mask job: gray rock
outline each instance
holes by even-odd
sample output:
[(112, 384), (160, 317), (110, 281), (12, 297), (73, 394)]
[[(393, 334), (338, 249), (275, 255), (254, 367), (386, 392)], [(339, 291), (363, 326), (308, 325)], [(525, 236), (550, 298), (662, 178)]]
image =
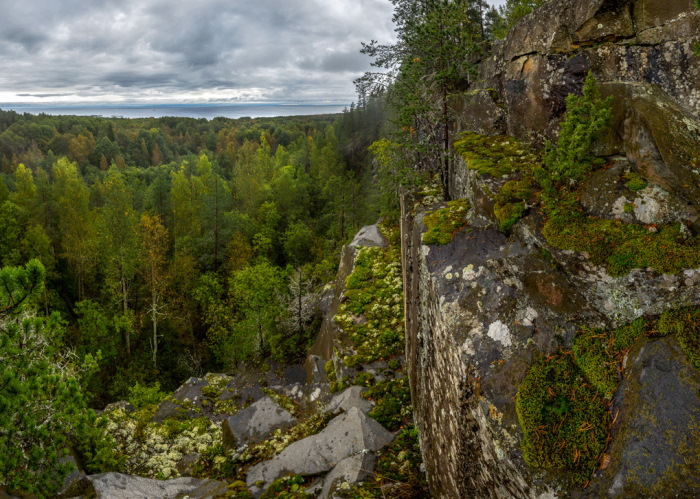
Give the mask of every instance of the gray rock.
[(176, 464), (176, 468), (181, 476), (191, 476), (192, 471), (194, 466), (202, 455), (195, 452), (184, 455)]
[(455, 103), (454, 108), (460, 118), (460, 128), (484, 135), (498, 135), (505, 134), (506, 130), (506, 120), (507, 114), (505, 108), (498, 100), (498, 96), (496, 91), (491, 89), (480, 89), (469, 93), (462, 100)]
[(173, 393), (172, 397), (176, 402), (170, 400), (166, 400), (162, 402), (152, 420), (156, 422), (162, 422), (164, 419), (195, 418), (202, 416), (202, 398), (203, 400), (202, 388), (208, 385), (208, 381), (204, 379), (195, 377), (189, 379)]
[(204, 480), (192, 478), (180, 478), (163, 481), (115, 473), (103, 473), (103, 474), (88, 476), (96, 494), (96, 498), (113, 499), (174, 499), (188, 495), (192, 499), (209, 499), (225, 493), (227, 489), (227, 483), (208, 479)]
[(374, 403), (366, 399), (361, 396), (362, 392), (366, 391), (366, 387), (353, 386), (333, 396), (324, 411), (332, 413), (347, 412), (354, 407), (366, 414), (371, 410), (374, 405)]
[(319, 497), (322, 499), (333, 497), (334, 492), (345, 483), (352, 486), (365, 480), (372, 475), (376, 465), (376, 458), (374, 454), (370, 452), (362, 452), (341, 461), (324, 479), (322, 489)]
[(266, 396), (235, 415), (228, 418), (224, 421), (222, 427), (224, 448), (234, 449), (248, 443), (264, 440), (271, 435), (276, 429), (290, 427), (296, 425), (296, 419), (287, 411), (282, 408), (270, 398)]
[(376, 225), (371, 225), (362, 227), (359, 232), (358, 232), (349, 246), (352, 247), (385, 247), (389, 245), (386, 239), (381, 233), (377, 225)]
[(700, 461), (698, 454), (700, 443), (700, 374), (689, 364), (675, 337), (668, 337), (657, 341), (642, 341), (629, 352), (625, 377), (616, 395), (612, 413), (619, 415), (613, 430), (613, 440), (609, 449), (610, 463), (598, 481), (593, 481), (589, 495), (593, 497), (700, 497)]
[[(348, 412), (333, 419), (323, 431), (292, 444), (273, 459), (250, 468), (247, 477), (247, 485), (256, 496), (261, 494), (265, 487), (277, 479), (289, 473), (305, 475), (315, 475), (329, 471), (345, 459), (364, 450), (377, 451), (393, 441), (393, 435), (357, 408), (351, 408)], [(261, 489), (255, 486), (259, 480), (265, 484)]]
[(123, 400), (121, 401), (115, 402), (107, 405), (103, 410), (103, 412), (110, 412), (119, 409), (123, 409), (127, 413), (131, 413), (136, 411), (133, 405), (127, 401)]

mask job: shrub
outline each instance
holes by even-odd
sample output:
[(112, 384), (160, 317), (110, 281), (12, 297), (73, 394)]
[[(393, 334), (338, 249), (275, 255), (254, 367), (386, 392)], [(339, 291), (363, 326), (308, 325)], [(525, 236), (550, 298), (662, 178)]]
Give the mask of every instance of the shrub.
[(548, 142), (544, 158), (544, 163), (550, 179), (556, 184), (563, 186), (573, 186), (579, 183), (588, 172), (596, 161), (590, 154), (591, 146), (602, 130), (609, 125), (611, 117), (611, 98), (602, 99), (595, 77), (589, 72), (584, 84), (581, 96), (570, 94), (567, 98), (567, 110), (560, 127), (559, 136), (556, 146)]

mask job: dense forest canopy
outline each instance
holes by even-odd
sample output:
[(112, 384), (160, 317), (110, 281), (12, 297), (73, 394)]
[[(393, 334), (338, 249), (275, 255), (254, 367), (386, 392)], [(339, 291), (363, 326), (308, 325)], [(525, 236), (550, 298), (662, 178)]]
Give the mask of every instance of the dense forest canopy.
[(342, 115), (270, 119), (206, 120), (167, 118), (130, 120), (20, 114), (10, 111), (0, 111), (0, 234), (0, 266), (21, 266), (34, 257), (46, 268), (46, 286), (36, 300), (44, 313), (59, 312), (65, 321), (63, 342), (80, 356), (100, 354), (98, 372), (90, 378), (88, 390), (96, 407), (125, 396), (136, 382), (172, 388), (188, 376), (208, 370), (231, 370), (233, 364), (261, 355), (289, 361), (302, 354), (314, 331), (313, 317), (305, 312), (303, 321), (290, 321), (296, 292), (309, 294), (334, 275), (338, 249), (361, 224), (376, 220), (378, 213), (367, 161), (367, 145), (376, 138), (383, 111), (377, 106), (361, 109), (352, 108)]

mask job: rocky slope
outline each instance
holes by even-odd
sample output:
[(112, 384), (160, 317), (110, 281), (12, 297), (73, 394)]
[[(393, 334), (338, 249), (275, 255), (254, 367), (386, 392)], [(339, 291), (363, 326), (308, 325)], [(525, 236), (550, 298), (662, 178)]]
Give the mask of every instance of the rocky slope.
[[(407, 333), (407, 360), (416, 419), (431, 492), (434, 497), (692, 497), (700, 493), (697, 428), (700, 416), (695, 310), (700, 301), (700, 269), (696, 263), (700, 174), (700, 62), (691, 49), (700, 39), (700, 15), (687, 0), (656, 2), (649, 0), (554, 0), (524, 20), (480, 64), (481, 79), (463, 99), (455, 99), (454, 107), (462, 118), (459, 129), (492, 137), (467, 136), (459, 150), (464, 157), (451, 174), (449, 197), (465, 200), (466, 216), (450, 206), (407, 193), (402, 201), (402, 240)], [(588, 70), (597, 76), (603, 93), (613, 97), (613, 125), (594, 148), (607, 164), (587, 178), (577, 193), (581, 215), (555, 227), (527, 194), (522, 198), (521, 221), (503, 231), (504, 185), (508, 190), (526, 177), (538, 155), (501, 134), (539, 144), (555, 138), (567, 94), (579, 92)], [(449, 230), (448, 244), (434, 244), (430, 219), (439, 209), (463, 222), (461, 230)], [(508, 156), (517, 167), (495, 175), (482, 167), (487, 162), (496, 163)]]

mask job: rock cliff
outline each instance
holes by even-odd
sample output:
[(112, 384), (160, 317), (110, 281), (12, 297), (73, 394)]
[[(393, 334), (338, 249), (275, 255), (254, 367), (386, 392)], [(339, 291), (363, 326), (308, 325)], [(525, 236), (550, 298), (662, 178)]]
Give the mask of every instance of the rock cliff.
[[(689, 0), (554, 0), (520, 22), (479, 64), (480, 78), (465, 96), (453, 100), (453, 108), (461, 117), (457, 132), (469, 131), (493, 137), (474, 150), (488, 157), (488, 146), (504, 155), (505, 134), (538, 146), (555, 139), (568, 94), (579, 93), (589, 70), (597, 77), (603, 94), (613, 97), (612, 125), (594, 148), (607, 164), (585, 180), (577, 193), (585, 223), (599, 223), (584, 238), (612, 238), (606, 231), (640, 235), (624, 256), (607, 248), (602, 259), (595, 251), (573, 251), (561, 239), (581, 237), (582, 231), (552, 236), (546, 217), (529, 198), (522, 199), (521, 220), (504, 232), (499, 226), (498, 199), (507, 181), (519, 182), (523, 174), (490, 175), (476, 168), (473, 154), (460, 161), (450, 175), (449, 196), (466, 202), (465, 226), (446, 244), (426, 244), (427, 217), (450, 206), (410, 193), (403, 195), (401, 229), (406, 321), (406, 356), (415, 416), (432, 496), (437, 497), (693, 497), (700, 493), (698, 447), (700, 377), (690, 344), (694, 340), (693, 308), (700, 303), (700, 268), (694, 264), (672, 266), (675, 246), (656, 243), (656, 234), (664, 234), (695, 253), (700, 195), (700, 60), (692, 50), (700, 39), (700, 15)], [(523, 422), (555, 418), (558, 428), (523, 426)], [(522, 150), (515, 150), (519, 162), (526, 158)], [(657, 256), (648, 257), (652, 245)]]

